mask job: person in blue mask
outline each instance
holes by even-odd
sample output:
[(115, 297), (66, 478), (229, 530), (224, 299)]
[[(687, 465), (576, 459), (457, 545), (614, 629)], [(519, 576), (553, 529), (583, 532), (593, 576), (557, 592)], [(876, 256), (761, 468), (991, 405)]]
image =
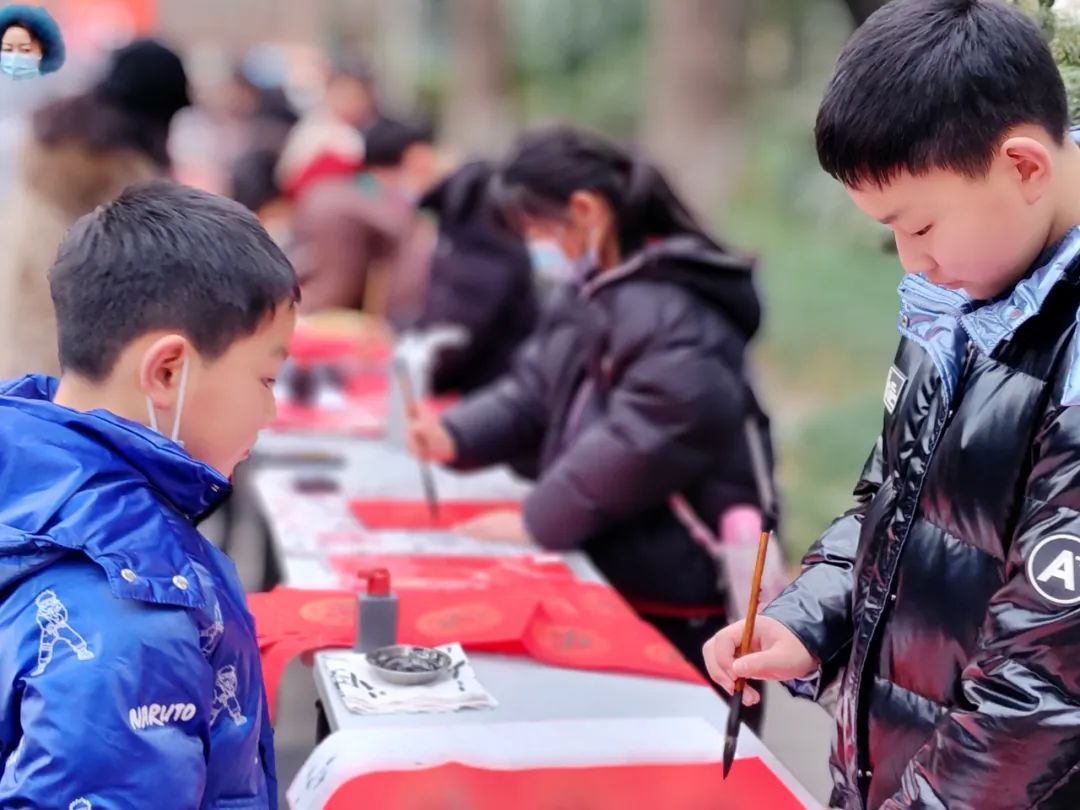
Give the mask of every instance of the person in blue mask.
[(16, 80), (35, 78), (58, 70), (64, 64), (66, 51), (62, 34), (58, 25), (44, 8), (25, 5), (10, 5), (0, 10), (0, 29), (3, 33), (0, 49), (0, 73)]
[(583, 550), (611, 584), (693, 664), (705, 672), (701, 646), (726, 615), (728, 588), (713, 552), (727, 514), (735, 507), (755, 507), (758, 500), (743, 430), (748, 415), (762, 416), (752, 384), (746, 350), (760, 327), (761, 309), (752, 275), (753, 261), (735, 254), (702, 228), (654, 165), (590, 133), (557, 126), (526, 133), (491, 182), (492, 199), (503, 219), (525, 240), (539, 272), (563, 281), (508, 373), (439, 416), (422, 416), (410, 426), (410, 444), (418, 455), (465, 470), (506, 463), (536, 480), (521, 512), (491, 512), (457, 529), (475, 538), (532, 544), (551, 551)]

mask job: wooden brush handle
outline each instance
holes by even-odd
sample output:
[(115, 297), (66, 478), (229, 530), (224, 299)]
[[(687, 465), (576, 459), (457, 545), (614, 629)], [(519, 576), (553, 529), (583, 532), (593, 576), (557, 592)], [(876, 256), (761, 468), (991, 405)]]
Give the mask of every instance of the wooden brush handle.
[[(758, 608), (761, 585), (770, 536), (769, 531), (763, 531), (760, 536), (758, 550), (752, 582), (747, 613), (738, 657), (746, 656), (750, 651)], [(736, 692), (742, 691), (745, 685), (745, 678), (738, 678), (734, 687)]]

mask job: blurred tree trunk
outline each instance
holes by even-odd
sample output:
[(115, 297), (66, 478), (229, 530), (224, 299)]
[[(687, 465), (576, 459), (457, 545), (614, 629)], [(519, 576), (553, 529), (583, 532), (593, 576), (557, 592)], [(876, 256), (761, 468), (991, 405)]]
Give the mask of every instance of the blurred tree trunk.
[(794, 84), (803, 78), (805, 71), (809, 49), (807, 25), (808, 16), (806, 6), (802, 3), (798, 2), (793, 4), (790, 11), (791, 53), (791, 58), (788, 63), (788, 70), (787, 79), (789, 84)]
[(739, 118), (734, 108), (744, 79), (746, 29), (745, 2), (735, 0), (650, 0), (647, 95), (643, 140), (651, 156), (664, 169), (689, 206), (704, 218), (710, 218), (724, 204), (734, 178), (734, 159), (738, 145)]
[(851, 14), (857, 26), (861, 25), (872, 13), (885, 4), (886, 0), (844, 0), (845, 5)]
[(506, 24), (503, 0), (454, 0), (449, 6), (453, 56), (446, 116), (444, 120), (446, 140), (455, 147), (470, 153), (495, 154), (504, 149), (512, 132), (507, 100), (507, 91), (510, 69), (506, 51)]
[(417, 103), (417, 91), (419, 87), (424, 41), (422, 0), (391, 0), (391, 2), (378, 2), (377, 7), (380, 34), (381, 70), (379, 79), (380, 95), (392, 108), (415, 111)]

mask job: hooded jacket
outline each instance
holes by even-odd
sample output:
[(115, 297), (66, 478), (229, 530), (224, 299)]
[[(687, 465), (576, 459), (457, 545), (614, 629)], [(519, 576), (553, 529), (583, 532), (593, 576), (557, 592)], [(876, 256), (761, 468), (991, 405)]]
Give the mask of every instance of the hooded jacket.
[(745, 418), (758, 408), (746, 375), (746, 346), (759, 327), (760, 309), (748, 262), (728, 255), (698, 236), (683, 235), (652, 243), (619, 267), (593, 277), (579, 289), (567, 288), (524, 349), (511, 374), (448, 413), (445, 420), (459, 448), (458, 465), (466, 467), (526, 459), (539, 480), (524, 504), (526, 527), (540, 545), (555, 550), (583, 548), (617, 589), (633, 602), (696, 605), (722, 603), (714, 561), (673, 514), (668, 501), (673, 494), (683, 495), (707, 525), (717, 527), (720, 514), (730, 505), (758, 503), (743, 430)]
[(199, 535), (192, 523), (215, 507), (230, 491), (227, 480), (156, 433), (103, 411), (82, 413), (52, 404), (57, 381), (42, 377), (28, 377), (0, 386), (0, 806), (72, 808), (76, 810), (136, 810), (154, 806), (192, 810), (276, 807), (273, 745), (253, 624), (233, 564)]

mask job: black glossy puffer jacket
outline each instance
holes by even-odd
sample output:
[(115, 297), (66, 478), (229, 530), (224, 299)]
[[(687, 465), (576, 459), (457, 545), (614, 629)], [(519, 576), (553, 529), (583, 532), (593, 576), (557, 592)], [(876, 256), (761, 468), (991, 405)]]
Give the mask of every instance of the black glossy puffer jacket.
[(951, 810), (1080, 809), (1080, 406), (1080, 346), (1076, 339), (1080, 285), (1080, 228), (1038, 261), (1035, 270), (1002, 299), (976, 308), (966, 296), (909, 276), (901, 286), (900, 346), (886, 383), (884, 430), (856, 491), (856, 507), (832, 526), (805, 557), (803, 575), (765, 611), (791, 628), (823, 664), (816, 679), (792, 684), (804, 694), (816, 694), (843, 670), (832, 764), (836, 782), (835, 805), (847, 808), (947, 808)]
[(459, 467), (477, 467), (513, 460), (539, 480), (524, 504), (525, 522), (539, 545), (554, 550), (583, 549), (612, 584), (635, 605), (722, 606), (715, 563), (671, 511), (669, 497), (680, 492), (708, 526), (717, 526), (724, 510), (732, 505), (758, 503), (742, 426), (747, 415), (759, 410), (745, 373), (745, 347), (759, 326), (760, 309), (748, 261), (726, 254), (697, 236), (681, 235), (650, 244), (620, 267), (595, 277), (580, 290), (568, 288), (522, 351), (510, 375), (452, 409), (444, 418), (457, 443)]

